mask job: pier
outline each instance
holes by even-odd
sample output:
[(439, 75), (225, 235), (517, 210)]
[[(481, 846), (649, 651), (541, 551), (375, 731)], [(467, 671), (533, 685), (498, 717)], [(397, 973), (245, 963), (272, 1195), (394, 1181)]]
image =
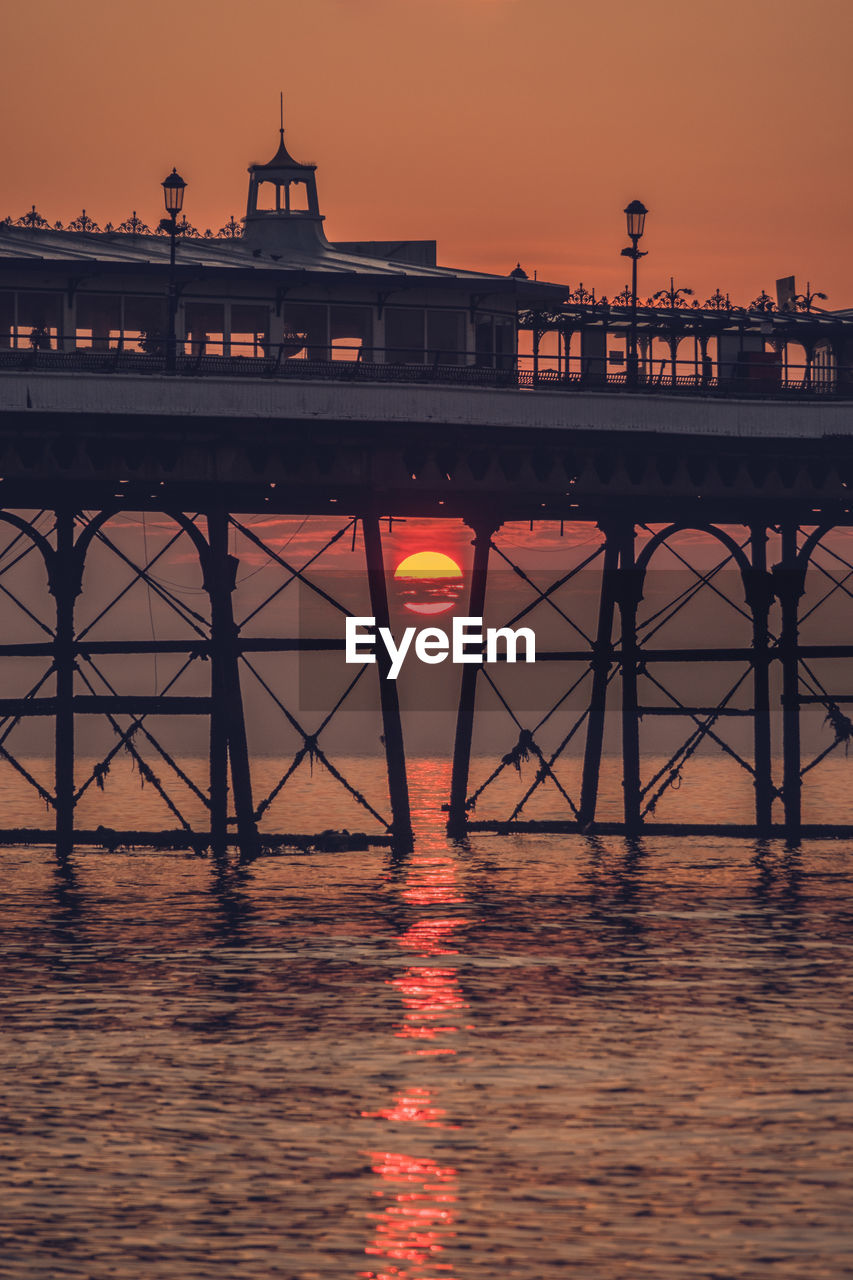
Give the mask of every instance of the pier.
[[(255, 856), (265, 848), (390, 844), (402, 852), (412, 844), (403, 725), (395, 684), (370, 668), (381, 712), (389, 788), (380, 806), (339, 775), (366, 817), (363, 833), (258, 827), (289, 781), (262, 798), (257, 791), (246, 711), (246, 681), (255, 681), (303, 742), (292, 769), (308, 757), (335, 771), (319, 740), (265, 682), (257, 656), (342, 648), (342, 640), (248, 629), (239, 607), (240, 542), (279, 567), (280, 586), (250, 614), (253, 621), (292, 584), (322, 591), (296, 553), (281, 552), (251, 526), (257, 516), (339, 519), (326, 547), (358, 535), (373, 616), (388, 621), (383, 527), (393, 518), (438, 518), (467, 524), (474, 547), (467, 613), (482, 615), (494, 567), (525, 575), (493, 542), (500, 526), (517, 520), (586, 523), (601, 534), (585, 568), (600, 575), (594, 635), (566, 628), (566, 643), (538, 660), (578, 668), (581, 705), (562, 711), (566, 731), (557, 754), (539, 748), (535, 727), (519, 724), (497, 773), (525, 757), (538, 763), (533, 787), (555, 784), (566, 800), (564, 821), (528, 822), (522, 809), (481, 819), (483, 787), (472, 796), (469, 773), (482, 670), (466, 666), (460, 680), (447, 817), (451, 836), (479, 831), (731, 831), (731, 823), (655, 823), (654, 806), (701, 744), (718, 743), (751, 778), (755, 817), (736, 831), (757, 836), (851, 833), (853, 825), (803, 825), (801, 799), (806, 776), (851, 737), (850, 642), (810, 643), (801, 638), (801, 604), (809, 577), (824, 574), (830, 594), (849, 594), (853, 566), (833, 550), (835, 577), (820, 556), (833, 529), (850, 527), (853, 474), (853, 319), (795, 302), (788, 310), (765, 297), (739, 308), (721, 294), (695, 307), (676, 294), (641, 306), (527, 279), (520, 267), (504, 277), (439, 268), (432, 242), (331, 244), (323, 233), (314, 169), (291, 158), (282, 136), (272, 161), (251, 167), (246, 219), (207, 237), (173, 219), (157, 234), (134, 219), (114, 229), (45, 227), (37, 214), (0, 228), (0, 519), (8, 533), (0, 573), (5, 609), (30, 616), (39, 639), (0, 638), (0, 670), (16, 694), (0, 698), (0, 758), (24, 785), (36, 788), (54, 820), (43, 828), (0, 831), (3, 842), (53, 841), (64, 855), (77, 844), (152, 844)], [(749, 625), (747, 643), (662, 646), (639, 616), (646, 576), (669, 544), (684, 530), (698, 530), (720, 548), (715, 569), (684, 567), (696, 583), (673, 608), (689, 615), (697, 590), (718, 591)], [(80, 830), (75, 807), (120, 751), (129, 754), (176, 818), (167, 830)], [(118, 558), (176, 617), (175, 637), (128, 636), (121, 591), (99, 603), (98, 620), (115, 619), (115, 635), (79, 624), (95, 551)], [(110, 521), (130, 511), (166, 519), (199, 571), (199, 598), (193, 609), (162, 582), (141, 538), (131, 550), (114, 539)], [(206, 668), (204, 692), (129, 693), (105, 675), (104, 659), (156, 653)], [(204, 718), (209, 738), (209, 782), (200, 790), (150, 726), (189, 716)], [(706, 706), (672, 696), (658, 677), (663, 664), (718, 664), (739, 691)], [(621, 720), (622, 819), (602, 824), (597, 815), (605, 716), (616, 709)], [(55, 747), (53, 787), (43, 787), (14, 753), (10, 734), (33, 716), (51, 720)], [(645, 721), (666, 717), (684, 726), (684, 740), (662, 771), (649, 778), (640, 734)], [(76, 768), (79, 717), (101, 717), (113, 728), (114, 746), (88, 779)], [(38, 560), (50, 609), (40, 612), (8, 577), (22, 557)], [(803, 706), (821, 706), (826, 714), (826, 744), (816, 758), (802, 756), (800, 719)], [(572, 796), (555, 772), (563, 750), (583, 742), (582, 787)], [(751, 750), (744, 755), (726, 743), (720, 725), (733, 716), (750, 722)], [(208, 815), (203, 828), (185, 819), (172, 786), (190, 790)], [(574, 568), (533, 589), (531, 607), (571, 581)], [(771, 721), (780, 707), (783, 773), (775, 776)], [(158, 755), (164, 776), (155, 775), (136, 744), (143, 736)], [(725, 567), (739, 594), (723, 592), (716, 575)]]

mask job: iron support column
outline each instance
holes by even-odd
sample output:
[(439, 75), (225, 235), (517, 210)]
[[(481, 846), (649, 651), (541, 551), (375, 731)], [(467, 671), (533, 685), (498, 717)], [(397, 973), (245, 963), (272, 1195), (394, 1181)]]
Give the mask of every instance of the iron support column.
[(228, 780), (228, 737), (225, 710), (226, 686), (223, 657), (220, 647), (213, 645), (210, 659), (210, 683), (212, 704), (210, 713), (209, 758), (209, 788), (211, 849), (215, 856), (223, 856), (227, 848)]
[[(396, 681), (388, 678), (391, 662), (386, 646), (379, 644), (377, 648), (377, 666), (386, 763), (392, 819), (392, 831), (395, 853), (407, 853), (412, 850), (413, 842), (404, 743), (398, 693)], [(381, 538), (378, 517), (371, 515), (362, 518), (371, 607), (376, 627), (390, 627), (389, 609)]]
[(622, 734), (624, 817), (626, 833), (636, 834), (641, 826), (641, 813), (639, 727), (637, 679), (637, 657), (638, 649), (636, 629), (637, 608), (642, 597), (643, 572), (636, 569), (634, 553), (635, 533), (633, 523), (623, 530), (620, 539), (620, 562), (618, 596), (621, 620), (622, 708)]
[(751, 530), (751, 550), (752, 568), (745, 576), (744, 584), (747, 603), (752, 615), (753, 631), (752, 648), (753, 662), (754, 762), (755, 814), (757, 833), (764, 837), (771, 832), (773, 791), (772, 771), (769, 667), (770, 669), (768, 618), (774, 593), (772, 581), (767, 571), (767, 531), (765, 525), (752, 525)]
[(67, 857), (72, 851), (74, 838), (75, 781), (74, 774), (75, 734), (73, 698), (74, 684), (74, 604), (80, 588), (80, 574), (76, 561), (74, 542), (74, 515), (69, 509), (56, 512), (56, 548), (49, 587), (56, 601), (56, 625), (54, 649), (54, 664), (56, 676), (55, 769), (56, 821), (56, 850), (60, 857)]
[(782, 559), (780, 564), (774, 567), (777, 594), (780, 601), (782, 621), (781, 640), (783, 723), (783, 797), (786, 837), (793, 842), (799, 842), (801, 819), (801, 788), (800, 755), (798, 622), (799, 600), (803, 592), (805, 568), (799, 564), (797, 549), (798, 525), (787, 522), (782, 528)]
[[(478, 664), (468, 663), (462, 669), (455, 736), (447, 832), (453, 838), (463, 838), (467, 830), (467, 797), (474, 722)], [(479, 619), (484, 613), (491, 539), (498, 526), (488, 522), (466, 521), (476, 534), (473, 540), (474, 555), (470, 586), (468, 615)]]
[(614, 530), (609, 526), (603, 528), (605, 543), (598, 621), (592, 664), (593, 678), (588, 717), (579, 814), (579, 822), (582, 828), (591, 827), (595, 818), (604, 732), (608, 681), (612, 660), (612, 633), (615, 601), (614, 590), (614, 574), (617, 568), (619, 553), (619, 544)]
[[(218, 510), (207, 514), (210, 554), (205, 583), (211, 602), (211, 646), (214, 681), (218, 681), (230, 763), (240, 860), (247, 861), (258, 855), (259, 846), (252, 794), (251, 778), (239, 670), (239, 635), (233, 616), (232, 595), (236, 582), (237, 559), (228, 554), (228, 517), (226, 512)], [(212, 793), (211, 825), (214, 829), (214, 797)], [(220, 807), (217, 816), (221, 819), (221, 795), (215, 799)], [(212, 728), (212, 733), (219, 735), (223, 730)], [(217, 781), (221, 787), (221, 774)], [(221, 753), (218, 763), (221, 768)]]

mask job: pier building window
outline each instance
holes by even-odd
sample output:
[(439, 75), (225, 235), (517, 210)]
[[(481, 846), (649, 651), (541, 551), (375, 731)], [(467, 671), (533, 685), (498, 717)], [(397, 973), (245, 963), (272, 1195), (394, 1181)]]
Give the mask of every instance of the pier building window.
[(307, 212), (309, 207), (307, 185), (303, 182), (295, 181), (284, 184), (284, 208), (286, 212)]
[(189, 302), (185, 308), (185, 326), (192, 356), (225, 354), (225, 308), (223, 303), (215, 302)]
[(360, 306), (334, 305), (330, 307), (330, 325), (331, 359), (354, 360), (365, 357), (369, 358), (372, 353), (372, 308)]
[(75, 344), (77, 348), (103, 350), (122, 345), (122, 301), (120, 295), (78, 294), (76, 304)]
[(516, 350), (516, 329), (513, 321), (506, 319), (496, 318), (494, 322), (494, 334), (495, 368), (500, 369), (511, 369), (514, 365)]
[(150, 354), (163, 354), (165, 350), (165, 339), (168, 325), (166, 300), (161, 298), (141, 296), (125, 296), (123, 300), (123, 344), (125, 350), (143, 352)]
[(423, 308), (388, 307), (385, 312), (385, 358), (387, 362), (398, 363), (423, 363), (425, 356), (424, 334), (425, 320), (425, 312)]
[(521, 330), (517, 336), (517, 355), (519, 370), (533, 375), (534, 379), (549, 382), (559, 381), (568, 370), (565, 336), (560, 330), (553, 329), (535, 334), (530, 330)]
[(254, 210), (263, 213), (293, 213), (308, 212), (309, 208), (308, 192), (306, 182), (299, 180), (278, 182), (267, 180), (262, 180), (257, 183)]
[(19, 292), (17, 302), (17, 346), (22, 347), (29, 347), (36, 350), (56, 349), (61, 328), (62, 300), (59, 293), (51, 293)]
[(285, 304), (283, 311), (282, 350), (284, 357), (320, 360), (328, 358), (329, 339), (328, 332), (328, 309), (325, 305), (293, 302)]
[(834, 388), (836, 381), (836, 363), (835, 354), (830, 345), (826, 343), (819, 343), (814, 351), (812, 370), (812, 382), (815, 387), (821, 390), (829, 390)]
[(232, 304), (231, 312), (230, 350), (232, 355), (257, 358), (265, 354), (268, 346), (269, 338), (269, 308), (259, 304)]
[(464, 312), (449, 310), (427, 310), (427, 358), (429, 362), (437, 364), (458, 364), (464, 361)]
[(277, 184), (264, 182), (257, 185), (256, 208), (258, 212), (276, 212), (280, 210), (281, 196), (280, 189)]
[(478, 366), (500, 369), (509, 369), (513, 367), (516, 353), (516, 330), (514, 322), (508, 318), (487, 316), (478, 318), (475, 329), (475, 362)]
[(0, 291), (0, 349), (8, 349), (16, 345), (15, 304), (15, 294), (10, 291)]

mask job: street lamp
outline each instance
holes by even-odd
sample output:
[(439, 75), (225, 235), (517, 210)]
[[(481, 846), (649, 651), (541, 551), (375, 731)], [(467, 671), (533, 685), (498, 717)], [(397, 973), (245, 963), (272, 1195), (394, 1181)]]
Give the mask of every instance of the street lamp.
[(640, 200), (633, 200), (624, 210), (626, 217), (628, 234), (632, 244), (621, 251), (622, 255), (632, 259), (632, 281), (631, 314), (627, 374), (628, 385), (636, 386), (638, 381), (637, 332), (637, 268), (638, 260), (647, 253), (638, 249), (638, 243), (644, 232), (645, 217), (648, 211)]
[(169, 216), (161, 221), (161, 226), (170, 235), (170, 270), (168, 300), (168, 332), (166, 358), (166, 372), (174, 373), (176, 369), (177, 345), (176, 334), (177, 290), (175, 274), (177, 227), (177, 218), (182, 208), (185, 188), (187, 184), (173, 167), (172, 173), (162, 182), (166, 212)]

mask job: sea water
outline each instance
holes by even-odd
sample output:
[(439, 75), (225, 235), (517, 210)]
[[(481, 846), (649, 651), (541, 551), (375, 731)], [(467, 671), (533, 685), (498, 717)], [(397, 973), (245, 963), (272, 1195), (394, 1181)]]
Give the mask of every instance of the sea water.
[[(838, 1280), (853, 1273), (853, 1108), (850, 1055), (853, 1026), (853, 867), (850, 841), (755, 842), (692, 837), (474, 836), (469, 843), (447, 843), (439, 801), (447, 792), (447, 763), (415, 759), (410, 767), (417, 839), (414, 854), (396, 863), (385, 850), (264, 857), (243, 869), (184, 854), (80, 851), (63, 867), (45, 847), (2, 851), (2, 1118), (0, 1122), (0, 1276), (128, 1280), (540, 1280), (571, 1274), (590, 1279)], [(307, 805), (297, 827), (331, 826), (329, 807)], [(700, 810), (720, 817), (718, 784), (711, 775)], [(126, 808), (141, 826), (137, 783)]]

